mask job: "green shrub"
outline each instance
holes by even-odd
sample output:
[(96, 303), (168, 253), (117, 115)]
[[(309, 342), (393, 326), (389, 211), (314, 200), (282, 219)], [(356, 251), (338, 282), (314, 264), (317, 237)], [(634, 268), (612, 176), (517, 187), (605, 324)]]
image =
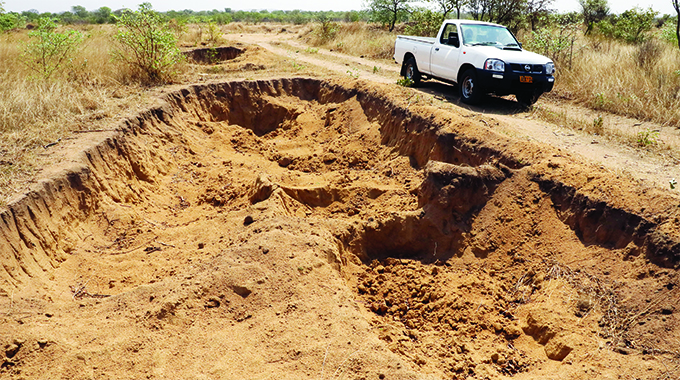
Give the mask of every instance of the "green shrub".
[(660, 30), (660, 38), (670, 43), (674, 46), (678, 46), (678, 40), (676, 32), (676, 24), (677, 16), (676, 18), (672, 18), (666, 21), (663, 26)]
[(166, 82), (170, 80), (175, 73), (173, 69), (184, 59), (178, 47), (175, 35), (158, 12), (153, 11), (150, 3), (142, 3), (137, 11), (125, 10), (117, 20), (118, 31), (114, 37), (120, 47), (114, 53), (115, 57), (130, 65), (144, 82), (153, 83)]
[(315, 32), (322, 43), (334, 39), (339, 29), (339, 25), (335, 22), (333, 22), (329, 15), (324, 13), (320, 13), (317, 17), (317, 21), (321, 24), (316, 28)]
[(68, 30), (62, 33), (57, 32), (57, 24), (50, 18), (39, 18), (37, 29), (28, 34), (29, 40), (24, 46), (23, 52), (21, 55), (21, 61), (40, 76), (45, 79), (49, 79), (55, 73), (71, 62), (73, 55), (80, 46), (85, 36), (80, 32), (73, 30)]
[(219, 44), (221, 41), (221, 35), (222, 33), (220, 27), (214, 22), (209, 22), (206, 26), (206, 30), (208, 37), (207, 41), (212, 44), (215, 45)]
[(630, 10), (628, 10), (617, 16), (611, 16), (610, 19), (604, 20), (597, 24), (599, 32), (607, 37), (621, 40), (630, 43), (642, 43), (646, 38), (646, 34), (650, 31), (653, 26), (657, 12), (652, 9), (643, 10), (636, 7)]

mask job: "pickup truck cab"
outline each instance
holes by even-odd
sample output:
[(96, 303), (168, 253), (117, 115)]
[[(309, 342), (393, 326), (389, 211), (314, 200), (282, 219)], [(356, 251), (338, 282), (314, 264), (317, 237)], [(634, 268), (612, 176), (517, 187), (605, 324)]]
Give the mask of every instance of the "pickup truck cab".
[(436, 79), (458, 85), (461, 101), (470, 104), (478, 103), (486, 93), (494, 93), (500, 96), (514, 94), (519, 102), (525, 105), (532, 105), (543, 93), (553, 90), (555, 67), (553, 62), (547, 57), (524, 50), (513, 34), (504, 26), (492, 23), (469, 20), (444, 20), (436, 38), (405, 36), (398, 36), (395, 43), (394, 61), (402, 65), (400, 74), (417, 84), (423, 79)]

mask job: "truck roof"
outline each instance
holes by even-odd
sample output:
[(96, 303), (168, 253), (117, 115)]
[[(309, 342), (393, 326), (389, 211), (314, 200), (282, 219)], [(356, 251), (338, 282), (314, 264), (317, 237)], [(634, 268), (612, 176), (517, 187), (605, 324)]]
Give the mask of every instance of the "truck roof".
[(472, 20), (464, 19), (448, 19), (443, 22), (444, 23), (452, 23), (473, 24), (490, 25), (494, 26), (505, 27), (505, 26), (498, 24), (489, 22)]

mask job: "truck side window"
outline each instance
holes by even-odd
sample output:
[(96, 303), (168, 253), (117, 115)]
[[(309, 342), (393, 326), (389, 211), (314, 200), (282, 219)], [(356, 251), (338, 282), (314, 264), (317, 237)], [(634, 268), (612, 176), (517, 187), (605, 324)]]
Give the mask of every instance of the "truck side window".
[(459, 39), (456, 24), (447, 24), (444, 29), (440, 38), (440, 43), (443, 44), (459, 47)]

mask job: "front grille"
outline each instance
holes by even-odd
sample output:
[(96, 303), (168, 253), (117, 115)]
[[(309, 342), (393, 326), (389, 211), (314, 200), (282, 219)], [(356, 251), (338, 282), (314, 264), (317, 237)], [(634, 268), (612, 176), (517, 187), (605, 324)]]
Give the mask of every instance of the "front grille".
[[(518, 73), (532, 73), (537, 74), (544, 73), (544, 65), (538, 64), (523, 64), (511, 63), (510, 66), (512, 71)], [(530, 70), (526, 70), (526, 66), (528, 66)]]

